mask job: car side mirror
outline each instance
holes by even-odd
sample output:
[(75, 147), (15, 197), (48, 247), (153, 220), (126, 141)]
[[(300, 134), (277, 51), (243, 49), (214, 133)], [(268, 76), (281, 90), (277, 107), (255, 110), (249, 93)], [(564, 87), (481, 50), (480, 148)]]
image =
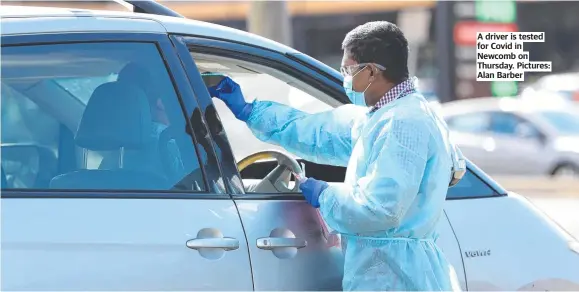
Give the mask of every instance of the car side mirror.
[(449, 186), (449, 188), (454, 186), (459, 183), (461, 179), (465, 176), (467, 170), (466, 161), (464, 156), (458, 147), (453, 143), (452, 159), (451, 176)]
[(451, 179), (448, 187), (452, 187), (456, 185), (463, 178), (466, 173), (466, 163), (465, 159), (459, 159), (453, 166), (451, 170)]
[(542, 144), (546, 141), (545, 137), (533, 127), (531, 125), (524, 123), (522, 123), (517, 126), (515, 130), (515, 134), (519, 137), (525, 139), (532, 139), (536, 140)]
[(547, 139), (545, 135), (537, 130), (535, 128), (528, 124), (519, 124), (515, 130), (515, 134), (519, 137), (525, 139), (531, 139), (535, 140), (542, 145), (544, 145), (547, 143)]
[(547, 145), (548, 140), (546, 136), (544, 134), (540, 133), (539, 132), (536, 136), (537, 141), (543, 146)]

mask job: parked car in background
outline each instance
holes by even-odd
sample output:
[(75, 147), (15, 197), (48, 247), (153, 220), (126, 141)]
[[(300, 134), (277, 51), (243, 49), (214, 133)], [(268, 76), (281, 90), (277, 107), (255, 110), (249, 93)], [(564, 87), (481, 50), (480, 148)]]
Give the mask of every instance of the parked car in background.
[[(4, 5), (0, 11), (2, 30), (2, 83), (1, 163), (2, 177), (1, 291), (225, 291), (340, 291), (344, 265), (340, 243), (291, 181), (291, 170), (333, 183), (344, 183), (345, 168), (312, 163), (280, 151), (269, 151), (274, 147), (260, 142), (219, 100), (211, 98), (201, 72), (225, 73), (241, 85), (247, 99), (257, 98), (285, 103), (308, 112), (327, 110), (348, 102), (339, 72), (287, 46), (238, 30), (183, 18), (140, 13), (33, 7), (13, 7)], [(463, 179), (447, 191), (447, 199), (437, 227), (437, 242), (456, 271), (462, 290), (579, 290), (579, 243), (520, 195), (505, 190), (470, 161)], [(134, 1), (143, 12), (161, 5), (153, 1)]]
[(556, 176), (569, 175), (579, 177), (579, 112), (576, 107), (565, 103), (561, 104), (550, 102), (546, 99), (542, 102), (510, 98), (477, 98), (446, 103), (442, 105), (441, 111), (452, 133), (453, 138), (466, 156), (489, 174), (530, 175), (549, 175)]

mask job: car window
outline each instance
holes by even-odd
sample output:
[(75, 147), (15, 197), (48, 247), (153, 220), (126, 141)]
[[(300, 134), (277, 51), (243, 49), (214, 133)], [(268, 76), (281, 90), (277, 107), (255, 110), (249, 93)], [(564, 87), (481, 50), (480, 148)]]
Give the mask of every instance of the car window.
[(500, 134), (504, 135), (520, 137), (535, 137), (539, 135), (539, 131), (529, 122), (519, 117), (514, 114), (506, 112), (490, 112), (491, 118), (491, 122), (490, 131), (496, 134)]
[[(226, 75), (239, 84), (244, 96), (249, 103), (254, 100), (271, 101), (288, 105), (304, 112), (313, 113), (329, 110), (340, 104), (323, 92), (292, 76), (271, 67), (247, 61), (202, 53), (192, 52), (191, 55), (194, 60), (198, 70), (208, 79), (204, 80), (210, 83), (219, 82), (220, 76), (211, 81), (209, 76)], [(294, 158), (299, 158), (278, 146), (263, 142), (256, 138), (246, 124), (238, 120), (220, 99), (212, 100), (232, 150), (235, 162), (239, 162), (250, 155), (265, 150), (275, 150), (283, 152)], [(258, 180), (243, 178), (243, 185), (246, 192), (254, 192)], [(244, 168), (236, 169), (243, 171)]]
[(480, 178), (470, 170), (468, 168), (467, 171), (462, 179), (454, 186), (449, 188), (447, 194), (447, 199), (457, 199), (476, 198), (496, 196), (497, 194), (493, 189)]
[(513, 135), (516, 133), (517, 126), (522, 122), (515, 116), (511, 114), (507, 113), (498, 112), (494, 112), (490, 114), (492, 119), (490, 130), (495, 133)]
[[(193, 57), (200, 72), (208, 72), (225, 74), (239, 84), (247, 101), (251, 102), (255, 99), (273, 101), (291, 106), (300, 110), (311, 113), (332, 109), (331, 105), (323, 102), (306, 92), (295, 84), (294, 80), (278, 71), (272, 71), (272, 69), (221, 57), (215, 57), (208, 55), (194, 54)], [(253, 135), (245, 123), (237, 120), (224, 103), (217, 99), (213, 99), (216, 108), (234, 153), (235, 158), (238, 162), (245, 157), (258, 151), (275, 149), (285, 151), (280, 147), (260, 141)]]
[(446, 119), (449, 129), (456, 131), (468, 133), (482, 133), (488, 131), (490, 126), (490, 116), (486, 113), (470, 113), (466, 114), (462, 114), (451, 116)]
[[(56, 119), (42, 111), (37, 105), (2, 82), (1, 97), (1, 140), (1, 166), (5, 183), (4, 187), (24, 188), (34, 185), (35, 181), (43, 179), (43, 173), (38, 164), (42, 160), (47, 169), (54, 168), (57, 153), (60, 125)], [(22, 145), (19, 150), (15, 148), (16, 144)], [(25, 145), (39, 145), (38, 148)], [(41, 151), (46, 159), (41, 159)]]
[(556, 111), (538, 111), (539, 116), (545, 120), (558, 132), (563, 135), (579, 135), (579, 113), (574, 112)]
[(2, 47), (1, 80), (2, 88), (1, 161), (8, 188), (31, 189), (50, 189), (159, 190), (206, 191), (204, 178), (195, 147), (187, 131), (186, 122), (176, 92), (157, 46), (151, 43), (108, 42), (104, 43), (84, 43)]

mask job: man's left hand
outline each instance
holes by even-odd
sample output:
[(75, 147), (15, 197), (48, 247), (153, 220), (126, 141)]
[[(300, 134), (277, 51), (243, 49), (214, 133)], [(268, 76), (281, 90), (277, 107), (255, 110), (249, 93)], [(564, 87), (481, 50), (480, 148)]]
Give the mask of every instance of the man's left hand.
[(329, 186), (327, 182), (311, 178), (307, 178), (303, 183), (301, 183), (299, 187), (308, 203), (315, 208), (319, 208), (320, 206), (319, 201), (319, 197), (322, 192)]

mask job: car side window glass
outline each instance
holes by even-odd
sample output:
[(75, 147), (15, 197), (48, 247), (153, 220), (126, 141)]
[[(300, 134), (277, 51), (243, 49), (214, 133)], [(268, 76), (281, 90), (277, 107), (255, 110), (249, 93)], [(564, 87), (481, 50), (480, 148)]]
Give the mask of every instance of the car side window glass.
[(449, 117), (446, 121), (450, 130), (468, 133), (483, 133), (489, 130), (491, 120), (489, 115), (485, 113), (473, 113), (469, 114), (463, 114)]
[(515, 135), (516, 129), (520, 122), (514, 115), (507, 113), (497, 112), (493, 112), (491, 115), (492, 118), (490, 130), (494, 133), (511, 135)]
[(491, 187), (475, 174), (471, 170), (467, 169), (467, 171), (462, 179), (454, 186), (449, 188), (447, 194), (447, 199), (455, 199), (478, 198), (496, 196), (497, 194)]
[(519, 137), (524, 138), (536, 137), (540, 134), (537, 129), (529, 122), (511, 113), (505, 112), (492, 112), (491, 115), (491, 125), (490, 129), (493, 133)]
[[(239, 84), (247, 101), (250, 102), (256, 99), (272, 101), (288, 105), (303, 111), (312, 113), (332, 109), (330, 105), (321, 101), (294, 84), (292, 79), (285, 75), (270, 68), (261, 65), (220, 57), (204, 54), (191, 53), (200, 73), (208, 72), (217, 73), (226, 75)], [(239, 161), (245, 157), (259, 151), (275, 149), (275, 150), (286, 151), (281, 147), (276, 146), (258, 140), (251, 132), (245, 123), (236, 119), (223, 102), (217, 99), (213, 99), (214, 104), (222, 123), (233, 151), (236, 160)]]
[(5, 183), (2, 187), (26, 188), (37, 183), (46, 185), (52, 177), (48, 177), (57, 166), (57, 151), (60, 133), (60, 124), (56, 119), (43, 111), (34, 103), (15, 90), (2, 83), (1, 94), (1, 158), (2, 178)]
[(14, 46), (2, 48), (2, 104), (1, 145), (2, 157), (2, 173), (6, 182), (5, 188), (32, 189), (196, 191), (207, 191), (205, 180), (192, 138), (187, 132), (187, 124), (171, 79), (159, 50), (154, 43), (120, 42)]
[[(244, 96), (249, 103), (255, 99), (271, 101), (288, 105), (305, 112), (314, 113), (332, 109), (336, 102), (328, 98), (328, 103), (321, 101), (325, 94), (300, 80), (274, 68), (256, 63), (202, 53), (191, 52), (192, 56), (199, 72), (223, 75), (227, 76), (240, 85)], [(276, 150), (284, 152), (293, 157), (298, 158), (281, 147), (263, 142), (256, 138), (244, 122), (238, 120), (221, 100), (213, 99), (214, 105), (234, 155), (235, 161), (238, 162), (254, 153), (267, 150)], [(242, 175), (249, 170), (254, 175), (262, 172), (269, 173), (269, 165), (259, 164), (268, 158), (264, 158), (250, 166), (246, 165), (238, 169)], [(260, 183), (260, 179), (243, 177), (244, 192), (251, 193), (255, 192), (259, 193), (270, 192), (262, 189), (258, 192), (255, 187)], [(287, 186), (293, 187), (293, 182), (289, 182)], [(212, 82), (208, 78), (206, 82)], [(258, 163), (259, 167), (254, 168)], [(271, 192), (277, 192), (272, 189)]]

